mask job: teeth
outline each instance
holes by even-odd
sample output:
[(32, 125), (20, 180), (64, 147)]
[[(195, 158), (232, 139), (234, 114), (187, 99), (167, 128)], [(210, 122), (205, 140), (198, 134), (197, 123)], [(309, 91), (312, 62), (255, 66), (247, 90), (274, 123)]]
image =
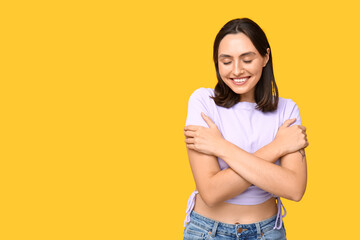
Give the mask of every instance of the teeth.
[(235, 82), (240, 83), (244, 82), (248, 79), (246, 78), (242, 78), (240, 79), (233, 79)]

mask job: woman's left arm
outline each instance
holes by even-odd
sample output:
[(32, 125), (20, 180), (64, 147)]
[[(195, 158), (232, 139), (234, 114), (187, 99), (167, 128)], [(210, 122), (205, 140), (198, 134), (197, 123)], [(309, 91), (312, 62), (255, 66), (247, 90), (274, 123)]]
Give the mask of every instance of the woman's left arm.
[[(216, 125), (205, 114), (201, 114), (210, 128), (206, 128), (197, 126), (189, 126), (185, 127), (185, 132), (187, 147), (194, 150), (219, 157), (225, 161), (230, 167), (234, 171), (250, 183), (255, 185), (264, 190), (281, 197), (296, 201), (300, 201), (306, 189), (307, 173), (306, 159), (304, 149), (299, 150), (287, 151), (289, 153), (282, 156), (280, 166), (264, 160), (256, 155), (247, 152), (223, 138)], [(294, 134), (298, 131), (305, 131), (305, 127), (301, 126), (290, 126), (294, 129), (289, 132), (279, 131), (278, 134)], [(307, 148), (308, 143), (305, 135), (305, 139), (301, 133), (297, 143)]]
[(282, 157), (280, 166), (263, 160), (243, 150), (230, 142), (224, 140), (219, 147), (219, 157), (225, 161), (231, 168), (249, 182), (259, 187), (260, 188), (273, 194), (294, 201), (300, 201), (306, 189), (307, 177), (307, 167), (305, 154), (304, 150), (288, 154)]

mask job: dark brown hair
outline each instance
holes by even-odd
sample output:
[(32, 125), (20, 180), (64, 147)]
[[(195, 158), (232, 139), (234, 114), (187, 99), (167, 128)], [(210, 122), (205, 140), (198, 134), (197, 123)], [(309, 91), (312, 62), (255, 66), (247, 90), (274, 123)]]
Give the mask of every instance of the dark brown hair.
[(218, 82), (214, 89), (215, 95), (213, 98), (216, 104), (223, 107), (229, 108), (231, 107), (240, 101), (240, 95), (234, 92), (224, 83), (219, 74), (218, 61), (218, 51), (221, 40), (228, 34), (244, 33), (251, 41), (262, 57), (267, 55), (267, 48), (270, 49), (269, 59), (265, 67), (263, 68), (261, 77), (255, 88), (255, 100), (257, 104), (256, 108), (264, 112), (272, 111), (277, 109), (278, 101), (279, 101), (277, 85), (276, 86), (273, 70), (271, 49), (265, 34), (261, 28), (253, 21), (247, 18), (242, 18), (240, 19), (234, 19), (225, 24), (216, 36), (213, 51), (213, 58), (215, 65)]

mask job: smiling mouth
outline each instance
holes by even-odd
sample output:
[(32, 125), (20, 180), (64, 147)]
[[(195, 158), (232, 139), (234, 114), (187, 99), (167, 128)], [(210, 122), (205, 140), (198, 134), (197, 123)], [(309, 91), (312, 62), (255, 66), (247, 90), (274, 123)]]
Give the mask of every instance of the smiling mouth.
[(236, 78), (230, 78), (236, 85), (240, 85), (245, 83), (250, 77), (251, 76), (246, 76), (248, 77)]

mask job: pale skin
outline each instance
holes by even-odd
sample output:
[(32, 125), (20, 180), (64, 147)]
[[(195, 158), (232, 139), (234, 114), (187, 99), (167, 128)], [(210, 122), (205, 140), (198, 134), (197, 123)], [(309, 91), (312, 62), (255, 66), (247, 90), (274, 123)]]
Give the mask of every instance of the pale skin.
[[(250, 182), (255, 185), (265, 190), (269, 189), (273, 194), (295, 201), (299, 201), (304, 190), (300, 190), (299, 196), (297, 196), (295, 191), (293, 196), (288, 192), (292, 193), (292, 189), (286, 189), (285, 193), (279, 192), (278, 187), (271, 187), (272, 180), (266, 179), (266, 185), (259, 180), (259, 176), (273, 178), (272, 174), (267, 174), (268, 169), (264, 169), (263, 164), (272, 170), (275, 165), (275, 174), (284, 174), (276, 170), (280, 167), (273, 163), (280, 157), (284, 158), (285, 155), (293, 154), (301, 157), (300, 163), (304, 163), (305, 157), (299, 151), (305, 151), (302, 149), (308, 145), (306, 137), (306, 129), (304, 126), (296, 125), (289, 127), (296, 119), (287, 120), (279, 129), (274, 141), (260, 149), (252, 155), (244, 151), (238, 147), (225, 140), (216, 126), (209, 117), (202, 113), (202, 116), (209, 126), (209, 128), (205, 128), (200, 126), (185, 126), (186, 143), (188, 148), (207, 155), (211, 155), (219, 157), (226, 161), (234, 172), (241, 176), (245, 175), (256, 179), (252, 181), (247, 180), (248, 184), (244, 184), (242, 191), (246, 190), (250, 186)], [(248, 166), (240, 160), (247, 158), (254, 163)], [(245, 174), (246, 170), (253, 171), (256, 174)], [(231, 160), (238, 158), (240, 159), (235, 162)], [(267, 162), (255, 162), (259, 160)], [(230, 168), (223, 171), (230, 171)], [(278, 177), (282, 182), (282, 177)], [(281, 187), (283, 185), (276, 182)], [(212, 195), (212, 199), (216, 198)], [(298, 152), (295, 152), (300, 148)], [(256, 168), (252, 170), (250, 168)], [(260, 171), (266, 171), (265, 173)]]
[[(243, 192), (252, 184), (278, 196), (299, 202), (305, 191), (307, 179), (306, 160), (304, 149), (308, 146), (305, 127), (298, 125), (289, 126), (296, 120), (294, 119), (285, 121), (279, 129), (274, 141), (260, 149), (253, 154), (248, 153), (235, 145), (225, 140), (216, 126), (211, 119), (203, 114), (203, 118), (210, 128), (198, 126), (185, 126), (185, 132), (187, 149), (190, 163), (197, 189), (199, 193), (196, 197), (195, 211), (209, 218), (228, 223), (250, 223), (263, 220), (272, 216), (277, 212), (275, 197), (265, 202), (257, 205), (239, 205), (226, 203), (225, 201)], [(265, 56), (261, 56), (248, 38), (243, 33), (225, 35), (219, 46), (219, 72), (223, 80), (233, 91), (241, 96), (241, 101), (255, 102), (254, 93), (254, 88), (261, 77), (262, 67), (266, 66), (268, 60), (269, 48)], [(216, 157), (223, 159), (231, 167), (221, 171)], [(234, 83), (233, 78), (241, 78), (248, 77), (247, 82), (241, 86)], [(279, 157), (281, 161), (280, 166), (273, 164)]]
[[(257, 205), (238, 205), (226, 203), (225, 201), (243, 192), (252, 184), (257, 185), (257, 181), (261, 183), (268, 181), (277, 183), (283, 179), (284, 174), (279, 178), (273, 174), (265, 174), (266, 181), (259, 181), (264, 175), (263, 171), (269, 171), (265, 168), (270, 165), (275, 166), (274, 162), (281, 157), (281, 169), (283, 166), (283, 159), (293, 160), (304, 163), (307, 161), (299, 152), (309, 145), (306, 138), (306, 129), (304, 126), (296, 125), (289, 127), (296, 119), (287, 120), (279, 129), (274, 141), (260, 149), (253, 154), (247, 153), (224, 139), (215, 124), (203, 113), (203, 117), (209, 126), (209, 128), (205, 128), (201, 126), (194, 126), (190, 125), (185, 127), (186, 143), (191, 167), (199, 194), (197, 196), (194, 210), (206, 216), (216, 220), (228, 223), (249, 223), (263, 220), (275, 214), (277, 210), (274, 197), (264, 203)], [(247, 174), (255, 178), (254, 182), (249, 181), (243, 177), (231, 167), (221, 171), (215, 156), (219, 156), (229, 164), (232, 159), (242, 158), (246, 161), (257, 159), (254, 164), (246, 165), (244, 170), (253, 171), (253, 174)], [(297, 201), (301, 199), (288, 198), (286, 194), (282, 195), (260, 186), (261, 188), (282, 197)], [(229, 151), (228, 157), (221, 153)], [(306, 181), (306, 174), (305, 176), (305, 185), (302, 191), (305, 191)], [(268, 179), (273, 177), (278, 178), (278, 180)]]

